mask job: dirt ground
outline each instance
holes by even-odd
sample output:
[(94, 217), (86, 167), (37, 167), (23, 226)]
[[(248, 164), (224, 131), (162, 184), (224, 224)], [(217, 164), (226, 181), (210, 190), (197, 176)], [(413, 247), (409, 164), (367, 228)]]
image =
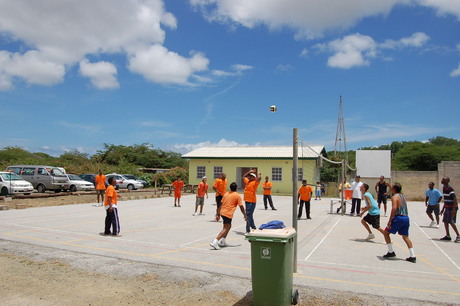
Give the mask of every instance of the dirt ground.
[[(38, 247), (31, 248), (30, 245), (0, 240), (0, 305), (194, 305), (252, 305), (251, 281), (247, 279), (230, 278), (199, 271), (191, 273), (181, 273), (180, 269), (124, 260)], [(333, 291), (304, 287), (299, 289), (301, 305), (421, 305), (420, 301), (397, 300), (375, 296), (364, 295), (338, 290)], [(19, 208), (96, 202), (94, 193), (34, 199), (15, 199), (6, 203), (13, 209), (19, 204)], [(159, 196), (150, 191), (121, 193), (126, 198)], [(224, 290), (228, 282), (238, 282), (243, 290), (240, 295)], [(193, 275), (193, 279), (184, 279), (183, 275)]]

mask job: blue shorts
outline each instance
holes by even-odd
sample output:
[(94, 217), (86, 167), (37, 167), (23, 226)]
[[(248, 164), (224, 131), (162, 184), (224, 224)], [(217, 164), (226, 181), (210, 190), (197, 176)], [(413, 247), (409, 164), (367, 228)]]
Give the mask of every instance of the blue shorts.
[(316, 190), (316, 196), (321, 196), (321, 190), (317, 189), (319, 190)]
[(396, 215), (393, 219), (392, 222), (391, 227), (390, 229), (386, 228), (385, 230), (392, 234), (397, 234), (395, 233), (401, 234), (399, 235), (409, 236), (409, 225), (410, 227), (409, 221), (409, 217), (407, 216)]

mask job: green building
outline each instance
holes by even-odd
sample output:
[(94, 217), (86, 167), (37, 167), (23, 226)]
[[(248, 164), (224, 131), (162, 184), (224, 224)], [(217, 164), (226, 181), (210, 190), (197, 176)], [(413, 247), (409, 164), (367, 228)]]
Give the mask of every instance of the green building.
[[(270, 181), (273, 183), (272, 192), (276, 194), (292, 194), (292, 180), (293, 146), (237, 146), (233, 147), (225, 146), (213, 146), (211, 147), (202, 147), (183, 155), (182, 158), (189, 160), (189, 184), (199, 184), (203, 176), (208, 177), (208, 183), (211, 188), (215, 179), (222, 173), (226, 174), (228, 182), (236, 182), (239, 187), (244, 187), (242, 175), (252, 169), (257, 169), (257, 172), (262, 174), (262, 181), (264, 181), (265, 176), (269, 176)], [(313, 146), (309, 147), (299, 147), (298, 154), (298, 183), (305, 179), (313, 186), (316, 181), (320, 180), (319, 168), (320, 164), (320, 159), (319, 154), (324, 153), (324, 146)], [(258, 191), (260, 194), (263, 190), (259, 187)]]

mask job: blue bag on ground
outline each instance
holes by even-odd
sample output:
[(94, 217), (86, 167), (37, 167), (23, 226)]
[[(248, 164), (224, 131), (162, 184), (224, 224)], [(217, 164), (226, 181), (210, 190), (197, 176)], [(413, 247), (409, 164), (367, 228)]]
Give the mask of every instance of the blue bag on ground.
[(274, 220), (262, 225), (259, 228), (259, 230), (268, 229), (279, 229), (284, 228), (286, 227), (282, 221), (276, 220)]

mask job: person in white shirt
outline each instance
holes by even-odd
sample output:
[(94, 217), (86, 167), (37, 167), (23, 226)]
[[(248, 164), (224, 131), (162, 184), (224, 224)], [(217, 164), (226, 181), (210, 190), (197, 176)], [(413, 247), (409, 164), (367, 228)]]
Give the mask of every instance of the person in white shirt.
[(361, 187), (364, 184), (360, 181), (360, 177), (358, 174), (355, 178), (355, 181), (351, 184), (352, 194), (352, 206), (350, 216), (351, 216), (355, 215), (355, 209), (356, 207), (356, 216), (359, 216), (360, 212), (362, 196)]

